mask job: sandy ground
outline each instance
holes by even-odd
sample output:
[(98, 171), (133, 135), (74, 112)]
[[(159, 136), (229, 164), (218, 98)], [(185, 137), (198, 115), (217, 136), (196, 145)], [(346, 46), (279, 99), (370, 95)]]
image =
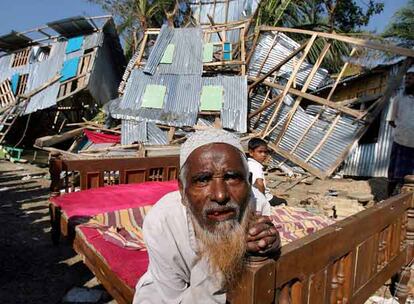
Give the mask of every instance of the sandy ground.
[[(71, 290), (76, 287), (88, 288), (103, 291), (102, 287), (67, 243), (62, 243), (58, 246), (53, 246), (50, 237), (50, 229), (48, 207), (49, 186), (50, 182), (47, 178), (48, 169), (26, 164), (13, 164), (9, 162), (0, 160), (0, 303), (62, 303), (65, 295)], [(364, 181), (343, 180), (320, 181), (316, 180), (312, 185), (300, 184), (285, 193), (290, 205), (296, 205), (309, 195), (309, 190), (323, 194), (332, 189), (351, 192), (369, 193), (373, 192), (378, 200), (385, 199), (386, 180), (380, 179)], [(101, 299), (96, 303), (103, 303), (114, 302), (107, 293), (103, 292)], [(282, 192), (290, 183), (280, 184), (277, 191)], [(382, 288), (378, 294), (389, 294), (388, 288)], [(43, 175), (40, 179), (32, 175)], [(32, 174), (31, 178), (27, 178), (27, 174)]]
[[(0, 303), (62, 303), (63, 298), (68, 291), (74, 287), (86, 286), (100, 289), (91, 273), (84, 265), (68, 244), (63, 243), (58, 246), (53, 246), (50, 237), (50, 229), (47, 198), (48, 200), (50, 180), (43, 178), (24, 178), (29, 173), (33, 174), (37, 173), (44, 174), (49, 170), (25, 164), (14, 164), (0, 160)], [(104, 294), (104, 298), (100, 303), (109, 301), (108, 296)]]

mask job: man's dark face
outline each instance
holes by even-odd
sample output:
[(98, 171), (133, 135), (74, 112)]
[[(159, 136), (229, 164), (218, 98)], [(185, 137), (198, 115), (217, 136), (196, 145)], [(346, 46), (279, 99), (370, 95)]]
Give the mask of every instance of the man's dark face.
[(247, 172), (244, 166), (241, 153), (235, 147), (225, 144), (217, 143), (203, 146), (193, 151), (187, 160), (186, 164), (187, 168), (184, 184), (180, 182), (180, 189), (182, 197), (186, 199), (190, 209), (201, 227), (205, 228), (212, 232), (222, 223), (229, 221), (240, 221), (245, 211), (249, 201), (250, 189), (247, 179)]
[(414, 73), (407, 73), (405, 76), (405, 88), (410, 89), (414, 89)]

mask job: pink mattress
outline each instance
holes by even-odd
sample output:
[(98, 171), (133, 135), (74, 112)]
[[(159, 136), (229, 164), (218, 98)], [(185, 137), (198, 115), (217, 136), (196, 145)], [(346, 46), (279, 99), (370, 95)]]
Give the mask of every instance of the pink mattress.
[(60, 207), (68, 219), (75, 217), (87, 217), (106, 212), (154, 204), (167, 193), (178, 190), (178, 183), (175, 179), (174, 181), (158, 182), (148, 182), (136, 184), (126, 184), (113, 186), (109, 186), (97, 188), (76, 192), (66, 194), (56, 197), (50, 199), (53, 204)]
[(146, 250), (128, 250), (106, 241), (96, 229), (82, 226), (78, 226), (77, 231), (86, 241), (89, 247), (100, 255), (109, 267), (117, 276), (119, 278), (129, 286), (134, 289), (138, 280), (147, 270), (149, 262), (148, 255)]

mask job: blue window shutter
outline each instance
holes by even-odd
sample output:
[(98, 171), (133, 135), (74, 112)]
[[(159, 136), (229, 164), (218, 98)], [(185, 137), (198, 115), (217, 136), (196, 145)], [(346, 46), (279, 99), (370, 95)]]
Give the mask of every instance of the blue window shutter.
[(74, 52), (80, 50), (82, 46), (84, 39), (84, 37), (82, 36), (77, 36), (79, 37), (75, 37), (68, 39), (66, 47), (66, 54)]
[(62, 70), (61, 71), (61, 75), (60, 82), (70, 79), (76, 76), (80, 59), (80, 57), (76, 57), (69, 60), (66, 60), (63, 64)]
[(19, 83), (20, 75), (16, 73), (17, 74), (13, 74), (11, 78), (11, 83), (12, 91), (14, 95), (17, 93), (18, 83)]

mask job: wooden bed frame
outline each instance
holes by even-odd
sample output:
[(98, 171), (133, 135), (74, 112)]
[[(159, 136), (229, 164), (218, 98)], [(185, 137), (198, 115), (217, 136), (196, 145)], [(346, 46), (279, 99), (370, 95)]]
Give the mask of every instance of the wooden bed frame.
[[(49, 164), (51, 177), (51, 197), (61, 196), (61, 190), (65, 193), (74, 192), (78, 183), (80, 191), (109, 185), (139, 183), (150, 181), (164, 181), (173, 180), (178, 178), (179, 164), (179, 156), (135, 158), (122, 158), (67, 160), (62, 158), (61, 154), (56, 153), (51, 155)], [(74, 233), (74, 227), (59, 207), (50, 202), (49, 207), (51, 222), (52, 234), (52, 240), (54, 244), (58, 244), (61, 235), (73, 241)]]
[[(407, 285), (410, 275), (410, 268), (413, 257), (414, 239), (414, 176), (406, 177), (406, 183), (403, 189), (405, 193), (391, 198), (357, 214), (282, 247), (281, 254), (277, 259), (255, 260), (247, 261), (245, 270), (238, 287), (228, 294), (229, 304), (251, 304), (255, 303), (266, 304), (277, 303), (281, 304), (322, 303), (336, 304), (355, 303), (363, 303), (392, 277), (395, 282), (395, 294), (401, 303), (405, 303), (408, 293)], [(141, 162), (152, 168), (149, 160), (130, 159), (81, 161), (77, 160), (63, 160), (56, 158), (51, 160), (52, 189), (61, 189), (60, 172), (65, 171), (77, 170), (84, 175), (83, 186), (87, 176), (94, 176), (96, 180), (102, 181), (102, 171), (115, 170), (122, 172), (128, 168), (144, 168), (133, 164)], [(112, 296), (120, 303), (131, 303), (134, 291), (117, 277), (106, 263), (84, 240), (80, 235), (76, 234), (73, 246), (76, 252), (82, 256), (86, 264)], [(165, 168), (175, 167), (166, 164), (167, 158), (158, 158), (153, 163)], [(171, 175), (163, 172), (163, 176), (177, 176), (178, 171)], [(103, 184), (95, 182), (97, 186)]]

